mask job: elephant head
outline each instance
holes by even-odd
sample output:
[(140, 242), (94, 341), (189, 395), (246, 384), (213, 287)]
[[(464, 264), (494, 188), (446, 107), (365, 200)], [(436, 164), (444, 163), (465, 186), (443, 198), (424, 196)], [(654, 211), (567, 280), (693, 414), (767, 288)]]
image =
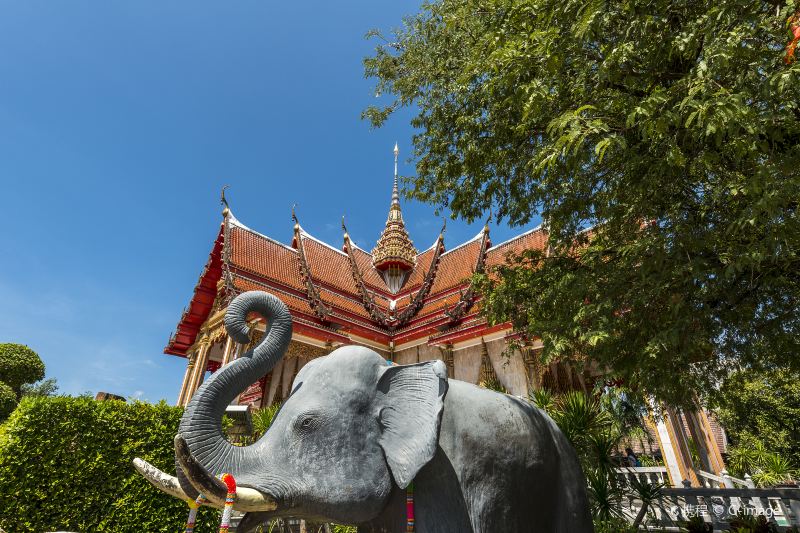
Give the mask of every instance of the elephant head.
[(293, 516), (360, 524), (377, 516), (386, 505), (394, 485), (404, 489), (436, 452), (444, 398), (448, 387), (445, 365), (439, 361), (392, 367), (376, 352), (360, 346), (344, 346), (305, 365), (296, 377), (290, 393), (267, 432), (255, 443), (246, 447), (232, 446), (224, 437), (220, 421), (226, 407), (244, 389), (271, 370), (286, 351), (291, 337), (291, 318), (283, 302), (264, 292), (245, 292), (230, 304), (224, 321), (230, 336), (239, 342), (247, 341), (247, 315), (255, 311), (267, 320), (267, 331), (259, 346), (217, 371), (196, 393), (184, 413), (176, 440), (177, 480), (136, 459), (137, 469), (161, 490), (184, 499), (193, 498), (200, 490), (214, 507), (224, 504), (225, 488), (215, 477), (225, 472), (233, 473), (240, 488), (233, 508), (258, 513), (261, 518)]

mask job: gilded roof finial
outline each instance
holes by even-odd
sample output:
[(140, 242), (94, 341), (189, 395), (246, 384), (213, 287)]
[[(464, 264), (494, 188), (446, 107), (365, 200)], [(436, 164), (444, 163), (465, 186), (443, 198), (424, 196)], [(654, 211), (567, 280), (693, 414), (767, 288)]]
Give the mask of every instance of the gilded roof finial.
[(394, 182), (392, 196), (392, 204), (395, 205), (395, 204), (399, 205), (398, 179), (398, 162), (399, 150), (397, 142), (396, 143), (393, 151), (394, 155)]
[(224, 185), (221, 190), (220, 204), (224, 206), (223, 213), (222, 211), (223, 216), (227, 216), (230, 212), (229, 204), (228, 203), (225, 196), (225, 190), (229, 188), (229, 185)]
[(446, 217), (443, 217), (443, 223), (442, 227), (440, 231), (440, 237), (443, 236), (446, 230), (446, 227), (447, 221)]
[(492, 208), (490, 206), (489, 210), (489, 214), (485, 223), (483, 231), (487, 233), (489, 232), (489, 225), (491, 222), (493, 218)]

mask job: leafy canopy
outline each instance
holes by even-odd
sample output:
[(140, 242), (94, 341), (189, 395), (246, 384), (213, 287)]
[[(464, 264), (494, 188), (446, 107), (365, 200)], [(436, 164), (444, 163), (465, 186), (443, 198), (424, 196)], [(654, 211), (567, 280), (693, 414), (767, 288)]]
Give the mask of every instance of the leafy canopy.
[(4, 382), (14, 390), (18, 396), (21, 394), (21, 388), (23, 384), (31, 384), (44, 378), (45, 367), (38, 354), (25, 345), (10, 343), (0, 343), (0, 382)]
[(0, 423), (12, 413), (23, 394), (23, 390), (27, 385), (42, 379), (45, 373), (45, 366), (36, 352), (24, 345), (12, 343), (0, 343)]
[(765, 458), (775, 453), (800, 469), (800, 372), (784, 371), (765, 372), (743, 371), (735, 372), (725, 379), (713, 399), (715, 410), (735, 446), (735, 451), (732, 455), (731, 466), (739, 473), (755, 474), (759, 463), (765, 463)]
[(56, 378), (49, 378), (30, 384), (24, 384), (21, 388), (22, 396), (32, 396), (39, 397), (54, 396), (57, 394), (59, 387)]
[(17, 396), (13, 389), (5, 383), (0, 380), (0, 421), (4, 420), (13, 412), (17, 405)]
[(378, 127), (399, 107), (416, 108), (414, 140), (417, 176), (406, 180), (410, 196), (451, 210), (453, 216), (473, 220), (492, 208), (498, 218), (520, 226), (541, 215), (550, 231), (549, 250), (524, 254), (482, 280), (487, 314), (494, 321), (512, 320), (518, 329), (543, 339), (545, 358), (586, 356), (616, 376), (662, 398), (680, 402), (689, 390), (710, 390), (729, 363), (784, 367), (799, 364), (800, 224), (797, 211), (800, 189), (800, 61), (787, 65), (782, 59), (790, 36), (787, 20), (798, 8), (798, 2), (731, 0), (713, 2), (560, 0), (444, 0), (426, 4), (389, 38), (384, 39), (365, 63), (366, 75), (375, 78), (378, 95), (389, 94), (390, 102), (366, 109), (363, 115)]

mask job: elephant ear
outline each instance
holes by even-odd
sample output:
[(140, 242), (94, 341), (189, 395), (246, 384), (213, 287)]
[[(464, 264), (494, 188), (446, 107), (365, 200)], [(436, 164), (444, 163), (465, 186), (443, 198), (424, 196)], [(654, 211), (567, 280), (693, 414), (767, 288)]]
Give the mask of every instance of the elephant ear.
[(383, 450), (396, 483), (402, 489), (406, 488), (421, 468), (431, 460), (436, 452), (444, 398), (448, 388), (446, 367), (442, 361), (431, 361), (417, 364), (387, 367), (379, 379), (377, 387), (377, 399), (379, 403), (379, 416), (380, 432), (379, 443)]

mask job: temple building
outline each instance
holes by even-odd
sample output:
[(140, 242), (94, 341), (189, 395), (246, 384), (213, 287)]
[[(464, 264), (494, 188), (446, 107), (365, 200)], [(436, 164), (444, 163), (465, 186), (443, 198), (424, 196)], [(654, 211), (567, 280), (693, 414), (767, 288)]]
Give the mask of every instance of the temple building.
[[(395, 174), (388, 216), (382, 233), (372, 251), (363, 250), (350, 239), (343, 220), (341, 245), (322, 242), (304, 230), (293, 212), (293, 240), (287, 244), (255, 231), (239, 221), (225, 203), (222, 221), (207, 262), (194, 289), (193, 295), (166, 347), (164, 353), (188, 359), (177, 403), (185, 406), (208, 373), (229, 362), (259, 341), (265, 325), (253, 320), (250, 345), (237, 345), (226, 334), (222, 320), (228, 304), (239, 292), (262, 289), (277, 296), (289, 307), (293, 320), (293, 337), (287, 354), (270, 373), (239, 396), (238, 403), (259, 408), (286, 398), (295, 375), (309, 360), (326, 354), (337, 347), (350, 344), (367, 346), (401, 365), (440, 358), (446, 363), (449, 377), (506, 391), (513, 395), (526, 396), (531, 389), (545, 388), (553, 391), (593, 389), (594, 381), (590, 371), (578, 371), (567, 363), (540, 364), (537, 353), (542, 347), (540, 340), (523, 338), (508, 324), (489, 325), (478, 311), (480, 296), (470, 283), (472, 274), (504, 262), (508, 254), (546, 247), (547, 233), (541, 226), (500, 243), (492, 243), (488, 223), (474, 238), (448, 249), (445, 245), (445, 228), (420, 252), (407, 234), (397, 186), (397, 150), (395, 146)], [(699, 483), (691, 465), (690, 438), (704, 458), (703, 467), (716, 474), (723, 468), (716, 432), (703, 411), (681, 415), (675, 412), (652, 426), (673, 483), (686, 479)]]

